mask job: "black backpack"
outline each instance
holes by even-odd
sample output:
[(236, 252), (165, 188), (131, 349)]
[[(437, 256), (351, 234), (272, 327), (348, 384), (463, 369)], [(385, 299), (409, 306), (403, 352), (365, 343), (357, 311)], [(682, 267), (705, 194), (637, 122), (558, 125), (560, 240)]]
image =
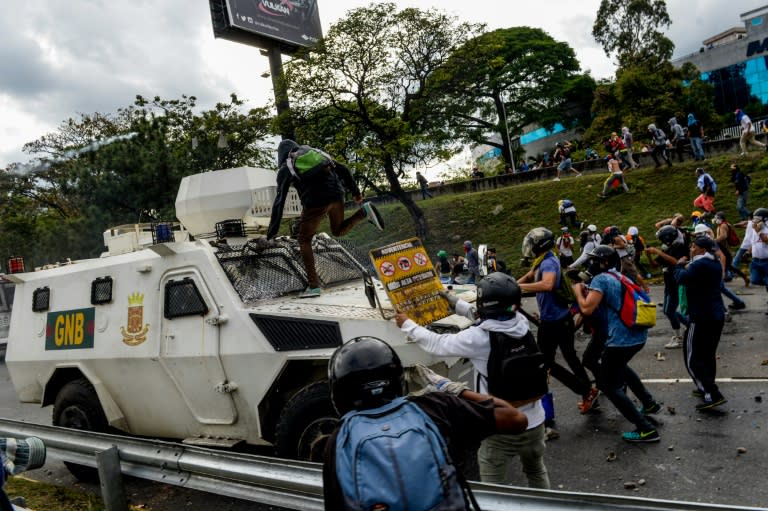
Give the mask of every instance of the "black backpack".
[(490, 331), (489, 333), (491, 349), (487, 365), (487, 374), (486, 379), (489, 394), (513, 403), (518, 402), (532, 402), (541, 397), (548, 392), (548, 374), (545, 359), (538, 346), (534, 337), (530, 331), (520, 339), (503, 333)]

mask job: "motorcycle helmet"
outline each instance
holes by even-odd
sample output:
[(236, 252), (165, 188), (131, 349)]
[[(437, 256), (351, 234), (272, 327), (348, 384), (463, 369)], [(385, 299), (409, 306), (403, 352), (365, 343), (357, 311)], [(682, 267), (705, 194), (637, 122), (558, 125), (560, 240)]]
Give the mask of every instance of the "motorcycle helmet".
[(768, 223), (768, 208), (758, 208), (752, 212), (753, 221), (757, 220), (758, 222)]
[(550, 230), (543, 227), (537, 227), (527, 233), (522, 243), (522, 255), (526, 258), (533, 258), (544, 253), (554, 246), (554, 235)]
[(482, 318), (493, 318), (506, 315), (514, 316), (513, 306), (521, 304), (521, 291), (517, 283), (514, 278), (506, 274), (499, 272), (494, 272), (480, 280), (477, 285), (477, 311)]
[(587, 266), (587, 272), (590, 276), (594, 277), (612, 268), (617, 268), (621, 262), (615, 249), (606, 245), (599, 245), (590, 251)]
[(665, 245), (670, 246), (675, 243), (678, 238), (679, 232), (677, 228), (671, 225), (667, 225), (660, 228), (656, 233), (656, 237)]
[(398, 355), (386, 342), (374, 337), (363, 336), (352, 339), (338, 348), (331, 357), (328, 371), (332, 402), (338, 413), (343, 415), (350, 411), (374, 408), (381, 406), (405, 393), (405, 382), (402, 364)]

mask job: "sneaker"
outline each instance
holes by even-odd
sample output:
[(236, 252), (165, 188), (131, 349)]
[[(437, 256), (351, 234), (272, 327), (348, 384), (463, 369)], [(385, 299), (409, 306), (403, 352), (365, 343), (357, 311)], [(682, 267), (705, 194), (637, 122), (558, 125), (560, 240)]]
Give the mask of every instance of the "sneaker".
[(746, 308), (746, 306), (745, 302), (735, 302), (728, 305), (728, 308), (732, 310), (741, 310), (745, 308)]
[(656, 414), (662, 410), (662, 406), (659, 402), (655, 402), (648, 407), (642, 406), (638, 408), (638, 412), (643, 415)]
[(307, 298), (318, 297), (321, 295), (321, 291), (320, 287), (316, 288), (307, 287), (299, 296), (299, 298)]
[(552, 427), (545, 427), (545, 440), (550, 441), (548, 440), (553, 440), (559, 438), (560, 436), (559, 432), (554, 428)]
[(705, 392), (699, 389), (693, 389), (691, 393), (694, 397), (703, 398), (704, 398)]
[(576, 177), (582, 177), (582, 173), (578, 173), (577, 172)]
[(593, 407), (596, 400), (600, 393), (599, 389), (592, 387), (589, 392), (589, 393), (583, 400), (578, 403), (578, 407), (581, 414), (585, 414), (589, 412)]
[(654, 429), (647, 431), (642, 431), (638, 430), (631, 432), (624, 432), (622, 435), (622, 439), (630, 443), (647, 443), (656, 442), (660, 441), (660, 437), (656, 429)]
[(372, 203), (368, 202), (364, 202), (361, 208), (363, 211), (365, 216), (371, 224), (372, 224), (380, 231), (384, 231), (384, 223), (376, 207)]
[(682, 348), (683, 344), (683, 341), (682, 336), (673, 336), (670, 341), (669, 343), (664, 346), (667, 349), (677, 349)]
[(554, 181), (560, 181), (560, 179), (561, 178), (557, 177), (552, 180)]
[(702, 411), (709, 410), (713, 408), (721, 405), (727, 402), (727, 401), (722, 395), (718, 396), (709, 396), (709, 398), (705, 395), (703, 396), (704, 402), (696, 405), (696, 410)]

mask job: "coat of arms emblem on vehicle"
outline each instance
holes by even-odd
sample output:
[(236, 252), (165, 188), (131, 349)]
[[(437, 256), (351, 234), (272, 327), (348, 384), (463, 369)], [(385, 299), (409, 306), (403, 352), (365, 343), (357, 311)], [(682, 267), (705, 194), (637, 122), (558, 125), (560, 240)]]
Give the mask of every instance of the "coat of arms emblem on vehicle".
[(127, 327), (120, 327), (124, 343), (130, 346), (135, 346), (143, 343), (146, 339), (146, 335), (149, 329), (149, 324), (143, 324), (143, 303), (144, 295), (137, 292), (128, 296)]

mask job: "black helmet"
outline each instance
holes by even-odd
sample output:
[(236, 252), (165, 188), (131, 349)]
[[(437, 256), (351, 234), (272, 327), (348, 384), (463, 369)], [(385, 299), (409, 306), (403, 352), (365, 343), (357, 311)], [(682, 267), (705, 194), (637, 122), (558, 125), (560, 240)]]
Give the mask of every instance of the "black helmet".
[(599, 245), (591, 250), (588, 255), (589, 259), (587, 265), (587, 272), (593, 277), (611, 268), (618, 268), (620, 264), (620, 260), (616, 251), (614, 248), (606, 245)]
[(660, 228), (656, 233), (656, 237), (664, 244), (669, 246), (675, 243), (679, 236), (679, 232), (677, 228), (671, 225), (667, 225)]
[(329, 378), (332, 402), (338, 413), (343, 415), (352, 410), (375, 408), (405, 394), (405, 383), (402, 365), (397, 353), (385, 342), (375, 337), (357, 337), (340, 346), (333, 354), (329, 362)]
[(499, 272), (493, 272), (478, 282), (476, 290), (477, 294), (477, 310), (480, 316), (484, 318), (490, 318), (505, 315), (514, 316), (513, 306), (521, 303), (521, 291), (517, 283), (514, 278), (506, 274)]
[(768, 223), (768, 208), (759, 208), (755, 210), (754, 210), (752, 214), (753, 219), (755, 218), (759, 218), (762, 222), (767, 223)]
[(554, 237), (552, 232), (544, 227), (537, 227), (528, 232), (525, 237), (522, 244), (522, 255), (527, 258), (533, 258), (551, 249), (554, 245)]

